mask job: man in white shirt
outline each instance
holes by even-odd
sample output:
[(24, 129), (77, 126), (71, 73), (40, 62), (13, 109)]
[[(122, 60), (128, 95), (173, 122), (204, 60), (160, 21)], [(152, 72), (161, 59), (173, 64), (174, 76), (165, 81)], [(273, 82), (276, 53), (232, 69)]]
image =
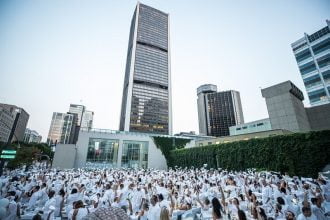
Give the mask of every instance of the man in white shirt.
[(265, 180), (262, 180), (262, 199), (263, 205), (267, 205), (270, 200), (272, 195), (272, 191), (270, 186), (267, 184)]
[(319, 220), (325, 220), (329, 219), (325, 216), (325, 210), (323, 206), (322, 208), (322, 200), (323, 200), (321, 196), (317, 196), (319, 197), (315, 198), (316, 200), (315, 205), (312, 206), (312, 212), (316, 217)]
[(159, 220), (160, 218), (160, 214), (161, 210), (158, 203), (157, 202), (157, 196), (153, 195), (150, 201), (151, 205), (149, 208), (148, 215), (148, 220)]
[(315, 218), (315, 215), (312, 214), (311, 209), (310, 207), (303, 207), (302, 209), (302, 213), (298, 216), (297, 220), (317, 220), (316, 216)]
[(33, 188), (33, 193), (30, 199), (28, 204), (28, 208), (30, 209), (34, 208), (37, 204), (38, 200), (40, 200), (41, 197), (40, 186), (35, 186), (34, 190)]

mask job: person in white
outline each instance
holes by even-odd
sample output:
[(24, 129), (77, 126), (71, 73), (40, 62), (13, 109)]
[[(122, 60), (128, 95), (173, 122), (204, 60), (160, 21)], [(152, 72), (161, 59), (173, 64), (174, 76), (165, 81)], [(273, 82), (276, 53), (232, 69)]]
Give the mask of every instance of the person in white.
[(55, 192), (56, 191), (52, 190), (48, 193), (48, 199), (45, 204), (43, 210), (44, 214), (43, 215), (43, 219), (46, 220), (50, 219), (54, 219), (54, 213), (56, 205)]
[(318, 220), (315, 215), (313, 215), (310, 207), (303, 207), (302, 209), (302, 213), (299, 215), (298, 216), (297, 220)]

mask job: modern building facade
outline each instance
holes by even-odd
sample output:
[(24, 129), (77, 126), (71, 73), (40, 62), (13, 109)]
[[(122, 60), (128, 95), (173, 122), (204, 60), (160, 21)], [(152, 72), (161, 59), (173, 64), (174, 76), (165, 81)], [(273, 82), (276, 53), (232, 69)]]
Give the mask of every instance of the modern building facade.
[(163, 12), (138, 2), (131, 23), (130, 34), (129, 39), (122, 101), (119, 130), (124, 131), (165, 134), (172, 134), (172, 116), (171, 93), (170, 49), (169, 20), (169, 14)]
[(208, 133), (208, 125), (209, 111), (207, 111), (208, 107), (207, 93), (208, 94), (217, 92), (217, 86), (212, 84), (206, 84), (197, 88), (197, 97), (198, 95), (197, 102), (198, 114), (199, 130), (199, 134), (202, 135), (207, 135)]
[[(0, 108), (5, 109), (7, 116), (5, 117), (8, 119), (7, 115), (8, 117), (9, 115), (7, 113), (9, 112), (11, 113), (14, 120), (12, 126), (11, 125), (11, 130), (8, 138), (12, 141), (10, 142), (19, 141), (23, 141), (24, 137), (25, 129), (26, 129), (29, 118), (29, 114), (22, 108), (14, 105), (6, 104), (1, 104), (0, 102)], [(7, 124), (3, 124), (2, 127), (6, 126), (8, 128)]]
[(54, 112), (53, 114), (49, 132), (47, 140), (48, 145), (55, 144), (69, 144), (73, 143), (74, 135), (75, 137), (77, 118), (77, 114), (69, 113), (64, 113)]
[(216, 86), (208, 84), (200, 86), (197, 90), (197, 96), (199, 123), (200, 127), (199, 128), (201, 135), (214, 136), (220, 137), (221, 136), (229, 136), (229, 127), (232, 126), (244, 123), (244, 119), (243, 114), (240, 96), (239, 92), (233, 90), (218, 92)]
[(330, 103), (330, 21), (328, 20), (326, 21), (327, 25), (325, 27), (310, 35), (305, 32), (304, 37), (291, 44), (298, 66), (299, 70), (306, 88), (310, 103), (312, 106)]
[(95, 112), (91, 111), (86, 110), (83, 114), (81, 125), (82, 128), (90, 128), (90, 130), (93, 126), (93, 121), (94, 113)]
[(72, 104), (70, 104), (69, 111), (69, 113), (72, 113), (77, 115), (77, 126), (81, 126), (82, 121), (83, 119), (83, 115), (86, 109), (86, 107), (82, 105)]
[(160, 149), (157, 148), (153, 140), (153, 136), (160, 136), (156, 134), (136, 132), (115, 131), (104, 129), (93, 129), (81, 128), (78, 140), (75, 145), (57, 145), (54, 158), (53, 167), (56, 168), (109, 168), (141, 168), (166, 169), (167, 167), (165, 158)]
[(14, 120), (13, 113), (1, 106), (0, 107), (0, 142), (5, 143), (7, 143), (9, 137), (13, 126)]
[(304, 106), (302, 102), (304, 98), (302, 91), (297, 88), (291, 81), (287, 81), (261, 90), (262, 96), (266, 99), (266, 103), (271, 124), (272, 129), (283, 129), (288, 130), (294, 132), (305, 132), (310, 130), (310, 127), (307, 115)]
[(246, 123), (237, 125), (236, 126), (232, 126), (229, 128), (230, 132), (230, 136), (237, 135), (252, 133), (265, 131), (272, 130), (272, 129), (269, 117), (268, 119), (263, 119)]
[(24, 139), (23, 142), (26, 143), (40, 143), (42, 139), (42, 137), (39, 133), (34, 130), (32, 130), (28, 128), (27, 127), (24, 135)]

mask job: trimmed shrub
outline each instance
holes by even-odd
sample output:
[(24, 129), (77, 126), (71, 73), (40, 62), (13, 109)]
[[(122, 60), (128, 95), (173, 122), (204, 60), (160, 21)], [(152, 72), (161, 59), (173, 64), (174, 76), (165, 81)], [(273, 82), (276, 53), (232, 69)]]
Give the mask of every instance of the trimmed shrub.
[(171, 151), (170, 157), (171, 161), (167, 163), (172, 166), (189, 167), (202, 167), (205, 163), (210, 168), (221, 168), (231, 170), (245, 170), (249, 168), (263, 169), (282, 172), (286, 172), (290, 175), (307, 176), (316, 177), (318, 172), (325, 166), (330, 163), (330, 130), (305, 133), (298, 133), (287, 135), (280, 135), (272, 137), (247, 140), (216, 145), (176, 150)]
[(155, 136), (154, 135), (153, 140), (157, 148), (160, 149), (164, 156), (167, 162), (168, 166), (171, 166), (168, 164), (172, 161), (170, 158), (170, 153), (172, 150), (184, 148), (186, 144), (190, 142), (192, 140), (190, 139), (179, 138), (167, 137)]

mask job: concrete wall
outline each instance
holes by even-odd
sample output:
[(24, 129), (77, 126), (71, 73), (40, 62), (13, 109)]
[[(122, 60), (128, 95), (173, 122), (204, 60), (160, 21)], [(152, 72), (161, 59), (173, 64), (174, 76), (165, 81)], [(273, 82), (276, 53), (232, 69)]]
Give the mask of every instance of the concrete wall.
[(269, 116), (271, 124), (272, 129), (282, 129), (291, 131), (296, 132), (306, 132), (310, 130), (309, 121), (302, 101), (303, 99), (303, 94), (291, 81), (287, 81), (282, 83), (272, 86), (268, 88), (262, 89), (262, 94), (264, 98), (265, 96)]
[(74, 144), (58, 144), (56, 147), (56, 149), (52, 166), (53, 168), (64, 169), (70, 169), (74, 167), (74, 163), (76, 154), (76, 149)]
[(330, 130), (330, 104), (326, 104), (318, 106), (307, 108), (306, 107), (306, 112), (308, 117), (311, 129), (312, 130), (316, 131), (321, 130)]

